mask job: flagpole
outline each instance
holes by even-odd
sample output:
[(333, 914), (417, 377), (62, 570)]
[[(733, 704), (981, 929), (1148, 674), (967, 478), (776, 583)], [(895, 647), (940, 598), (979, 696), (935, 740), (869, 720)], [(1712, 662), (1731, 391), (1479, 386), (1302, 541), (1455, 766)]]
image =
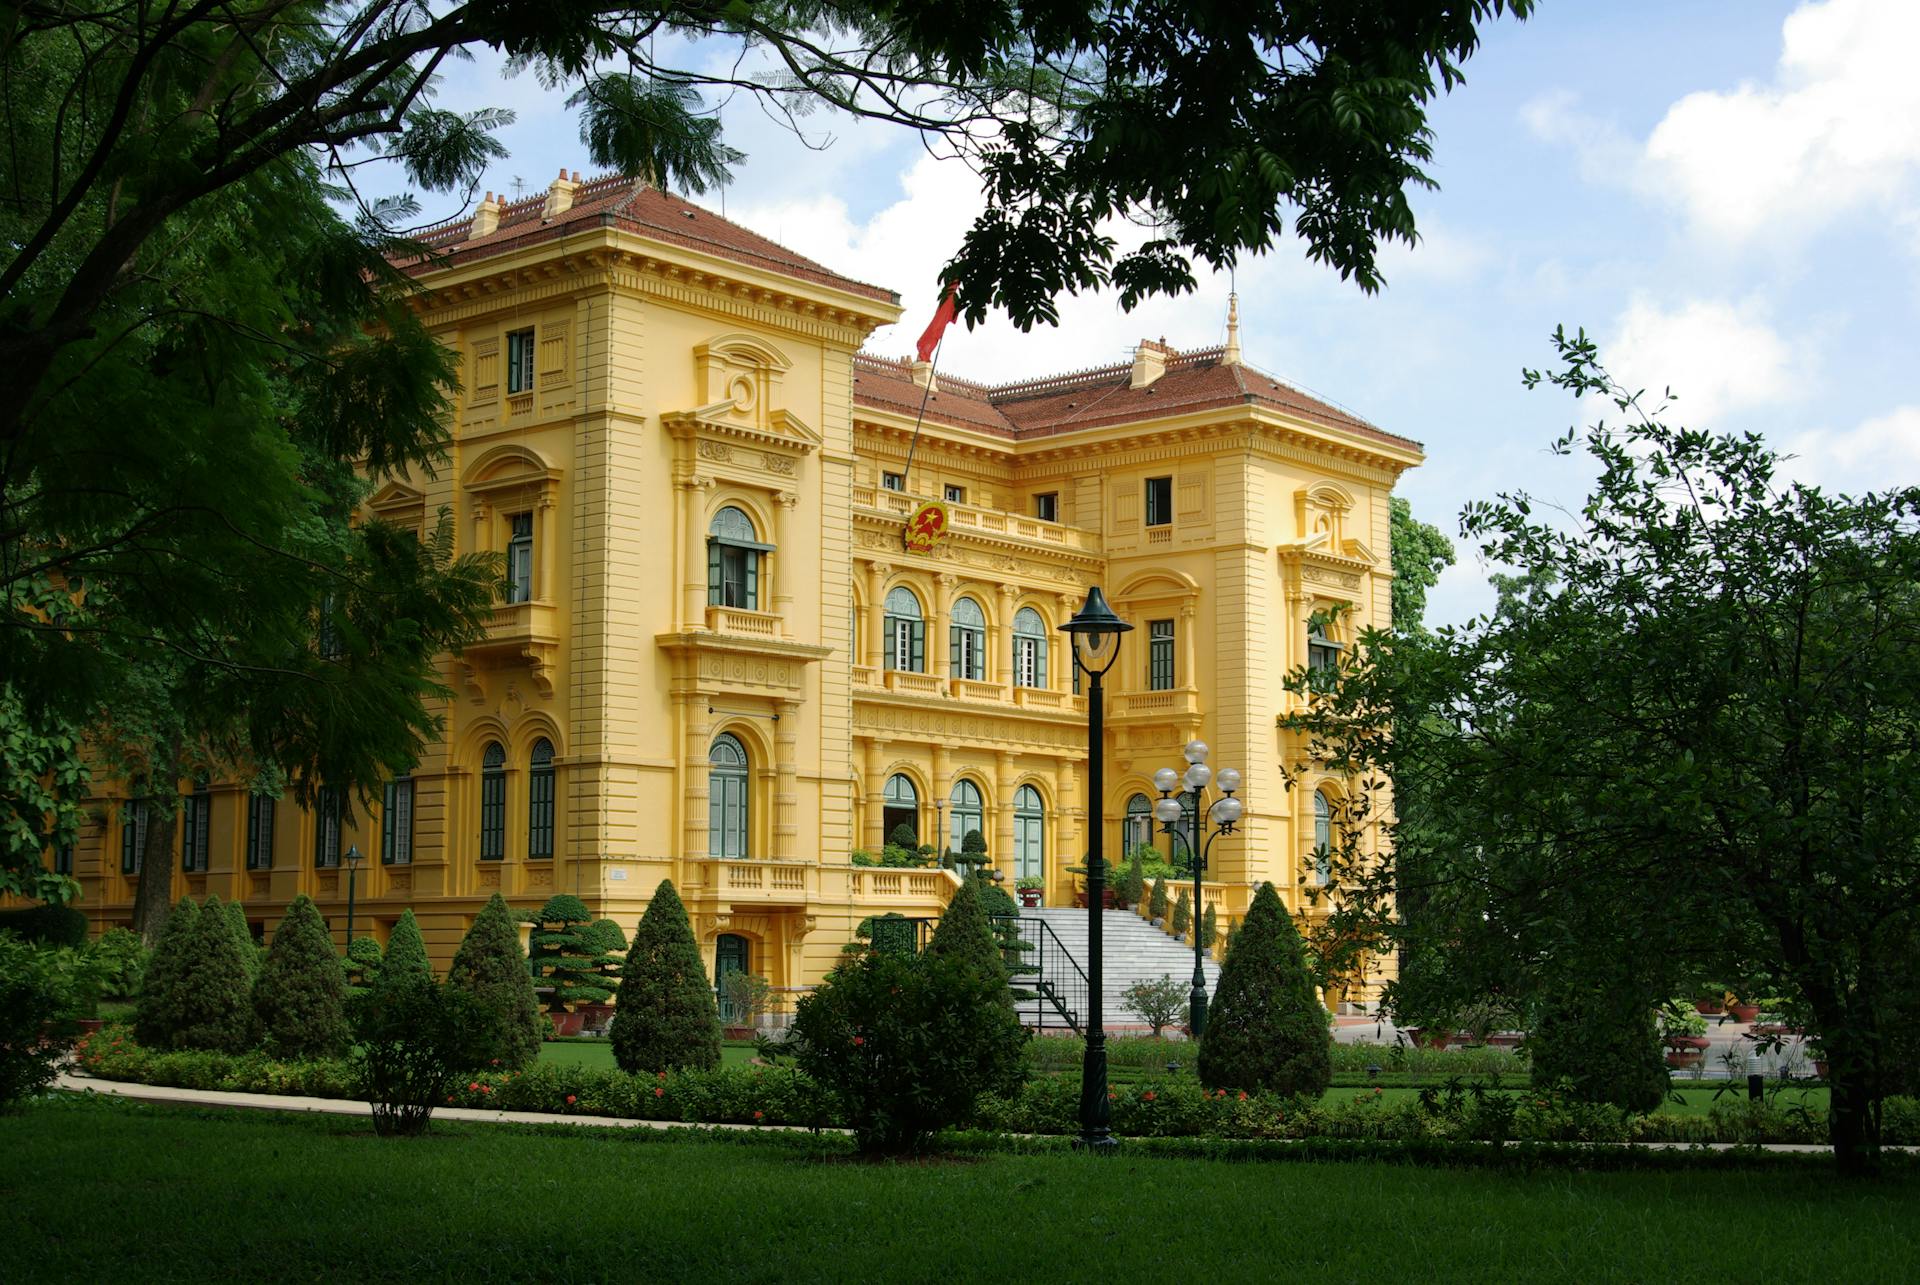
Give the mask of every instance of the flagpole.
[(910, 483), (910, 473), (926, 408), (932, 392), (939, 354), (944, 342), (944, 338), (936, 345), (929, 364), (927, 383), (924, 388), (922, 400), (917, 414), (908, 452), (902, 471), (902, 484), (904, 488)]

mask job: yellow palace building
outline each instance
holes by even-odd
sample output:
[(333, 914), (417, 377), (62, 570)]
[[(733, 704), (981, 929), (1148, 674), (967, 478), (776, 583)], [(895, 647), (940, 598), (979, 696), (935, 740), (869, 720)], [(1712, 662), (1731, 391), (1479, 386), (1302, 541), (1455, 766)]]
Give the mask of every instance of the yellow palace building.
[[(943, 850), (978, 828), (1007, 880), (1040, 879), (1047, 905), (1069, 905), (1093, 815), (1111, 856), (1149, 834), (1150, 777), (1197, 735), (1245, 775), (1243, 831), (1215, 845), (1206, 894), (1226, 923), (1264, 879), (1301, 905), (1340, 784), (1290, 792), (1282, 786), (1284, 675), (1343, 641), (1308, 634), (1314, 610), (1350, 602), (1341, 631), (1389, 621), (1389, 489), (1421, 450), (1245, 364), (1233, 325), (1226, 346), (1187, 352), (1144, 340), (1128, 364), (1009, 384), (975, 383), (860, 351), (871, 331), (900, 318), (897, 295), (835, 273), (684, 200), (618, 176), (580, 182), (576, 173), (525, 202), (495, 202), (427, 237), (445, 258), (421, 269), (417, 307), (463, 363), (452, 457), (437, 477), (391, 480), (368, 501), (373, 516), (416, 528), (451, 510), (462, 549), (504, 554), (508, 587), (480, 642), (446, 663), (445, 735), (368, 816), (254, 798), (237, 782), (188, 796), (174, 894), (238, 899), (265, 931), (302, 891), (343, 931), (348, 884), (342, 853), (358, 848), (356, 931), (382, 937), (412, 907), (441, 967), (488, 895), (531, 909), (563, 890), (630, 930), (662, 877), (679, 887), (710, 965), (744, 966), (789, 990), (814, 984), (869, 914), (935, 915), (958, 882), (949, 871), (859, 867), (901, 822)], [(1086, 710), (1061, 626), (1096, 584), (1133, 628), (1107, 681), (1107, 797), (1087, 798)], [(140, 818), (109, 793), (70, 858), (96, 929), (130, 921)], [(907, 552), (903, 528), (925, 500), (945, 502), (948, 532), (926, 552)]]

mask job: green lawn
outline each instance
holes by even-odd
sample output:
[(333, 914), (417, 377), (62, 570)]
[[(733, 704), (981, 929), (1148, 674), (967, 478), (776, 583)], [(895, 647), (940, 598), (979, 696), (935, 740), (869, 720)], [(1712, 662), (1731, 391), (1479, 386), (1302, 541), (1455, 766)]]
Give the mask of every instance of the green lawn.
[(1842, 1183), (1814, 1165), (1684, 1172), (1439, 1170), (1387, 1164), (1222, 1162), (1145, 1156), (997, 1155), (908, 1164), (860, 1164), (805, 1136), (692, 1140), (647, 1131), (438, 1125), (425, 1140), (379, 1140), (360, 1119), (215, 1113), (64, 1099), (0, 1120), (0, 1234), (15, 1248), (6, 1278), (17, 1281), (268, 1279), (628, 1281), (1244, 1279), (1657, 1280), (1708, 1272), (1726, 1227), (1761, 1228), (1767, 1279), (1899, 1280), (1920, 1277), (1920, 1175), (1909, 1172), (1874, 1183)]
[[(563, 1066), (581, 1066), (596, 1070), (616, 1070), (611, 1043), (603, 1039), (549, 1040), (541, 1045), (540, 1060)], [(722, 1063), (729, 1066), (746, 1065), (754, 1058), (753, 1046), (748, 1043), (722, 1042)]]

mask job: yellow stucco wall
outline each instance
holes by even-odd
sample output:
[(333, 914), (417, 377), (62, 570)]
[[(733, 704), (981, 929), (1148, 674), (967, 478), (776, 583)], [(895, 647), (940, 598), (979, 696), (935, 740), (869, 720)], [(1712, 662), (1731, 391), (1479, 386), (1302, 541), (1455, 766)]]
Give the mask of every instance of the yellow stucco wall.
[[(962, 778), (979, 789), (991, 856), (1012, 884), (1017, 790), (1039, 793), (1047, 901), (1064, 903), (1089, 840), (1084, 698), (1072, 695), (1070, 651), (1057, 630), (1096, 583), (1135, 627), (1108, 682), (1105, 850), (1120, 854), (1125, 803), (1195, 735), (1213, 744), (1212, 765), (1242, 768), (1249, 813), (1240, 836), (1216, 844), (1208, 898), (1239, 914), (1257, 880), (1273, 880), (1294, 905), (1312, 841), (1309, 800), (1281, 786), (1283, 673), (1306, 660), (1306, 617), (1317, 607), (1353, 602), (1356, 623), (1388, 623), (1388, 491), (1419, 453), (1250, 405), (1015, 441), (930, 423), (921, 434), (907, 496), (881, 489), (880, 474), (903, 464), (913, 419), (855, 404), (854, 352), (897, 309), (873, 299), (600, 226), (435, 273), (418, 305), (463, 364), (453, 456), (434, 478), (399, 478), (374, 495), (370, 510), (391, 521), (428, 524), (450, 511), (461, 550), (505, 550), (514, 514), (533, 517), (533, 600), (499, 607), (484, 642), (446, 664), (445, 732), (416, 769), (412, 863), (382, 864), (379, 817), (359, 816), (342, 841), (360, 848), (355, 929), (383, 939), (402, 909), (413, 908), (440, 966), (493, 891), (528, 909), (565, 890), (631, 931), (660, 878), (675, 880), (709, 956), (722, 932), (749, 940), (752, 968), (785, 989), (814, 984), (867, 914), (936, 914), (956, 882), (949, 873), (852, 868), (849, 851), (881, 847), (884, 782), (899, 773), (915, 784), (923, 839), (946, 846), (944, 806)], [(246, 791), (215, 788), (208, 871), (174, 874), (175, 895), (238, 897), (269, 932), (291, 897), (304, 891), (343, 932), (348, 874), (316, 867), (313, 818), (281, 804), (269, 869), (246, 870)], [(758, 611), (707, 606), (707, 524), (728, 504), (747, 513), (765, 544)], [(121, 808), (108, 789), (76, 850), (83, 906), (101, 927), (130, 919), (135, 879), (120, 872)], [(736, 736), (748, 753), (748, 858), (709, 857), (707, 752), (722, 732)], [(926, 613), (926, 673), (888, 672), (881, 664), (882, 601), (895, 586), (911, 587)], [(551, 860), (527, 856), (529, 761), (543, 737), (554, 751), (555, 851)], [(956, 598), (973, 597), (987, 618), (986, 674), (978, 683), (948, 677), (948, 624)], [(899, 530), (912, 503), (965, 486), (950, 539), (928, 556), (903, 553)], [(506, 749), (505, 859), (480, 859), (481, 763), (491, 742)], [(1012, 686), (1010, 622), (1023, 606), (1039, 612), (1050, 636), (1044, 685)], [(1148, 622), (1176, 621), (1175, 687), (1148, 691)], [(507, 389), (505, 335), (535, 330), (534, 387)], [(1138, 507), (1146, 477), (1174, 477), (1174, 521), (1148, 530)], [(1033, 495), (1057, 492), (1061, 522), (1032, 519)]]

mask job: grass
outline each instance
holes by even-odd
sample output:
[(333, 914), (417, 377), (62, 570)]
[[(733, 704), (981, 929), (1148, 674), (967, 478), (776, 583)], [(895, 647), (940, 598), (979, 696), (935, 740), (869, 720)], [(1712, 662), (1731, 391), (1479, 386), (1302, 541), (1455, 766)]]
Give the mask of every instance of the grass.
[(1435, 1169), (1347, 1162), (1265, 1163), (1066, 1153), (970, 1156), (909, 1165), (852, 1163), (838, 1142), (738, 1134), (716, 1139), (643, 1131), (439, 1125), (424, 1140), (380, 1140), (356, 1119), (201, 1112), (59, 1098), (0, 1121), (0, 1234), (14, 1247), (10, 1281), (274, 1279), (497, 1280), (1206, 1279), (1277, 1275), (1366, 1280), (1413, 1270), (1422, 1280), (1654, 1280), (1696, 1270), (1726, 1226), (1763, 1228), (1767, 1277), (1910, 1280), (1920, 1274), (1920, 1175), (1910, 1170), (1874, 1183), (1837, 1181), (1809, 1163), (1749, 1171), (1610, 1172)]
[[(595, 1070), (617, 1070), (610, 1041), (603, 1039), (578, 1038), (543, 1042), (539, 1060), (561, 1066), (580, 1066)], [(752, 1044), (744, 1042), (722, 1042), (722, 1066), (745, 1066), (752, 1061), (754, 1054)]]

